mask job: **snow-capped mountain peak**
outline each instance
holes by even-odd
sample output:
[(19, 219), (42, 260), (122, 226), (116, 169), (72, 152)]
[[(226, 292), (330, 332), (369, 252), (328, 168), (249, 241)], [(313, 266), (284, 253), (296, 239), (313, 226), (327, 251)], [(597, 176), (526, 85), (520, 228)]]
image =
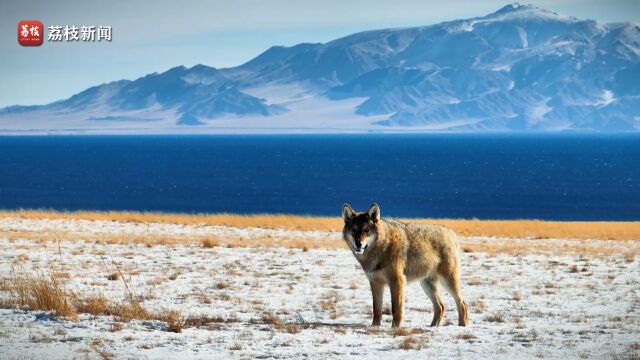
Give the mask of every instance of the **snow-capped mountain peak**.
[(640, 129), (640, 25), (632, 23), (609, 24), (566, 16), (531, 5), (513, 3), (485, 16), (411, 28), (375, 30), (357, 33), (322, 44), (305, 43), (289, 47), (274, 46), (239, 67), (221, 69), (200, 65), (189, 68), (178, 66), (161, 73), (153, 73), (132, 81), (123, 80), (92, 87), (65, 100), (42, 106), (13, 106), (0, 110), (0, 132), (179, 132), (259, 131), (263, 132), (370, 131), (425, 131), (448, 130), (464, 131), (563, 130), (634, 131)]

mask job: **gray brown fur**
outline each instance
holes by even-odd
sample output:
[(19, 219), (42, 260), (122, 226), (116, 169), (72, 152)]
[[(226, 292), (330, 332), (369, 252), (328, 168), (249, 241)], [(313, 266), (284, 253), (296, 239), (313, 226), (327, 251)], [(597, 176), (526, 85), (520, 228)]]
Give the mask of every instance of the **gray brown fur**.
[(426, 294), (433, 303), (434, 315), (431, 326), (436, 326), (441, 323), (444, 313), (444, 307), (440, 294), (440, 284), (444, 286), (454, 298), (458, 312), (458, 324), (465, 327), (468, 323), (467, 308), (461, 294), (459, 248), (455, 233), (446, 226), (406, 223), (390, 219), (380, 219), (380, 207), (375, 203), (365, 213), (357, 213), (346, 203), (343, 207), (343, 217), (345, 224), (343, 230), (343, 238), (362, 267), (369, 281), (373, 299), (373, 326), (379, 326), (381, 321), (383, 292), (386, 285), (390, 287), (392, 305), (393, 327), (400, 327), (403, 321), (404, 292), (405, 283), (418, 280)]

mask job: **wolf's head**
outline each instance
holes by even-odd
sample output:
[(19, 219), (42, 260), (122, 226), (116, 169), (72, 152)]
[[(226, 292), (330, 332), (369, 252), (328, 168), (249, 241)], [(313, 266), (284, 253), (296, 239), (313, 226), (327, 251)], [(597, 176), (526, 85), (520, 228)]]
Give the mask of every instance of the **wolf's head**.
[(349, 204), (344, 204), (342, 210), (343, 219), (345, 224), (343, 230), (343, 235), (345, 240), (349, 245), (354, 254), (361, 255), (374, 244), (378, 237), (378, 226), (380, 222), (380, 209), (378, 205), (374, 203), (370, 207), (366, 212), (360, 213), (355, 212)]

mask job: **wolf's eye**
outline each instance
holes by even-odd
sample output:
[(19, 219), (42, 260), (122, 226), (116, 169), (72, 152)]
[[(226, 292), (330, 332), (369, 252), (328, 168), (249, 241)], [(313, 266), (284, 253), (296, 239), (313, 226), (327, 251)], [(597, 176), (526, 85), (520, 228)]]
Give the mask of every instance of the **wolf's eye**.
[(365, 228), (362, 230), (366, 233), (369, 233), (369, 228)]

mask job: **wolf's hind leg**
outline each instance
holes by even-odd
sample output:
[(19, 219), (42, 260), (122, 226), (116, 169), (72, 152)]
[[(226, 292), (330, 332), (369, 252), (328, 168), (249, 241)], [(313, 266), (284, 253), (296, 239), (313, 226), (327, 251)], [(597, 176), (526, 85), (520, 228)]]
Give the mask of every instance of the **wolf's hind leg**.
[(440, 276), (448, 292), (454, 297), (458, 312), (459, 326), (468, 326), (468, 321), (467, 306), (463, 299), (461, 294), (461, 290), (459, 274), (456, 272), (449, 272)]
[(444, 312), (444, 305), (441, 299), (439, 291), (439, 283), (437, 278), (431, 278), (429, 279), (423, 279), (420, 283), (424, 291), (431, 301), (433, 305), (434, 310), (434, 314), (431, 326), (438, 326), (443, 318)]

